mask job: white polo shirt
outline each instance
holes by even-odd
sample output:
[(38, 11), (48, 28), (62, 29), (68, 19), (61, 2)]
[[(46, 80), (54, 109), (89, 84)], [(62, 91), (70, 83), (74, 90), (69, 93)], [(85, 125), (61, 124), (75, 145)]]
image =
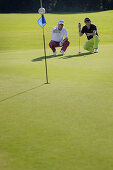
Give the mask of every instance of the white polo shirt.
[(53, 32), (54, 30), (58, 30), (58, 26), (57, 26), (53, 28), (52, 31), (52, 36), (52, 40), (58, 42), (62, 41), (64, 37), (67, 38), (68, 38), (67, 31), (65, 28), (61, 28), (63, 29), (59, 32), (61, 33), (55, 33)]

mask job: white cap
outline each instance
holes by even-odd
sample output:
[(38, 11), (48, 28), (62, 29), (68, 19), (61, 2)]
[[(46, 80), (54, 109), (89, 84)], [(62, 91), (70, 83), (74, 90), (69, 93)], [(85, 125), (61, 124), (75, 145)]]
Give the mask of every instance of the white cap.
[(64, 26), (64, 20), (59, 20), (58, 24), (63, 24)]

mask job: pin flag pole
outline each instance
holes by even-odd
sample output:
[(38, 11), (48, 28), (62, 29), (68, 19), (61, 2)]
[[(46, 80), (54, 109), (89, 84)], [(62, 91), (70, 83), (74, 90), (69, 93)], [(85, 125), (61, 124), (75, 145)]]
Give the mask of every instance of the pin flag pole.
[[(48, 84), (48, 77), (47, 64), (46, 53), (45, 40), (44, 25), (42, 28), (43, 28), (43, 36), (44, 48), (45, 61), (46, 74), (46, 84)], [(40, 3), (42, 9), (42, 0), (40, 0)]]
[(40, 3), (42, 9), (42, 0), (40, 0)]
[(45, 60), (45, 64), (46, 72), (46, 82), (48, 85), (48, 78), (47, 65), (46, 54), (45, 41), (44, 28), (43, 26), (43, 35), (44, 47)]

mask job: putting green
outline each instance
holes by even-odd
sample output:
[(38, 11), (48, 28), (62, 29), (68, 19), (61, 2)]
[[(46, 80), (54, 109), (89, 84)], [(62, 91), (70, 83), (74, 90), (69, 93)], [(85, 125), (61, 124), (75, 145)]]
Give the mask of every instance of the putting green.
[[(0, 40), (0, 99), (0, 170), (68, 170), (112, 170), (113, 164), (113, 90), (113, 39), (112, 30), (113, 20), (112, 22), (113, 11), (105, 11), (105, 12), (73, 14), (66, 14), (62, 15), (52, 14), (46, 14), (47, 26), (45, 27), (46, 39), (48, 70), (50, 84), (44, 84), (45, 80), (45, 70), (43, 53), (42, 30), (37, 24), (35, 18), (40, 18), (35, 14), (0, 14)], [(83, 23), (83, 19), (88, 16), (91, 18), (98, 27), (98, 31), (101, 39), (99, 47), (99, 54), (94, 54), (86, 53), (81, 46), (81, 48), (82, 54), (78, 56), (78, 35), (77, 24), (79, 21)], [(69, 34), (70, 46), (67, 51), (65, 56), (61, 56), (59, 52), (60, 48), (57, 51), (58, 56), (53, 57), (48, 45), (51, 38), (51, 29), (61, 17), (64, 21)], [(81, 38), (81, 45), (87, 40), (85, 36)]]

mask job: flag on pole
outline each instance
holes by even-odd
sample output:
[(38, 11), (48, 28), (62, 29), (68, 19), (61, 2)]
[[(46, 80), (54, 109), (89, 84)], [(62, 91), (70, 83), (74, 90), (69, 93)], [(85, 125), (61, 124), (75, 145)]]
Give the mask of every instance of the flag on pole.
[(44, 15), (42, 15), (37, 22), (38, 22), (39, 26), (43, 28), (47, 23), (46, 22)]
[(48, 82), (48, 75), (47, 66), (46, 53), (45, 39), (44, 28), (45, 24), (46, 26), (46, 21), (44, 16), (45, 10), (46, 9), (42, 8), (42, 0), (40, 0), (41, 7), (38, 11), (41, 15), (41, 16), (37, 22), (38, 22), (39, 26), (43, 28), (43, 37), (44, 47), (45, 61), (46, 75), (46, 84), (50, 84)]

